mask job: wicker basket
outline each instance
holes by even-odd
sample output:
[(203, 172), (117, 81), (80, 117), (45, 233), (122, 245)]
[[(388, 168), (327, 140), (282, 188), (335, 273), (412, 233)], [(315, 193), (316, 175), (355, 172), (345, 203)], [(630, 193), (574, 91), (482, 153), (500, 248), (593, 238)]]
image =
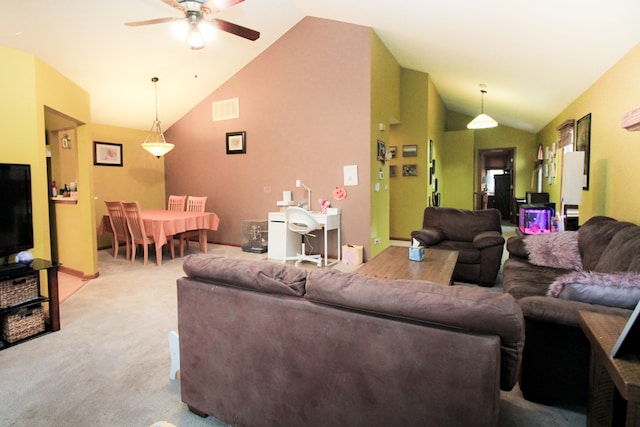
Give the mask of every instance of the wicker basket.
[(38, 306), (26, 307), (2, 316), (2, 336), (5, 341), (12, 343), (39, 333), (45, 330), (43, 307), (39, 304)]
[(38, 297), (38, 277), (37, 272), (33, 274), (0, 282), (0, 309), (4, 309), (13, 305), (34, 299)]

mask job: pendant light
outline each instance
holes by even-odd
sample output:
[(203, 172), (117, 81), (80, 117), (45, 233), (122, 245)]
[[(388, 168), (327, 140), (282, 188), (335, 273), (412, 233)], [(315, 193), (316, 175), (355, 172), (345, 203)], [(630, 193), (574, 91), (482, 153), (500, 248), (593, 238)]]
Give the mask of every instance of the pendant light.
[[(156, 112), (155, 119), (149, 132), (145, 140), (140, 146), (159, 159), (161, 157), (169, 152), (174, 148), (174, 144), (167, 143), (163, 134), (158, 117), (157, 87), (158, 78), (154, 77), (150, 80), (154, 83), (155, 93), (155, 102)], [(155, 132), (155, 141), (151, 141), (150, 139)]]
[(468, 123), (467, 128), (470, 129), (481, 129), (492, 128), (498, 126), (498, 123), (492, 118), (483, 112), (483, 98), (486, 92), (487, 94), (486, 85), (480, 83), (481, 101), (481, 113), (470, 122)]

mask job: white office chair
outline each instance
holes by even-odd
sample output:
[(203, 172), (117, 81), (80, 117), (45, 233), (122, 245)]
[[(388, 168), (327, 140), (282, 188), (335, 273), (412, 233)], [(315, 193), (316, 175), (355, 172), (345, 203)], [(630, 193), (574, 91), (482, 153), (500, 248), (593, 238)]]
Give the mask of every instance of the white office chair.
[(316, 237), (311, 232), (322, 227), (309, 212), (304, 209), (297, 207), (289, 207), (285, 212), (285, 216), (289, 230), (290, 230), (301, 235), (301, 252), (294, 259), (296, 260), (295, 265), (298, 266), (302, 261), (315, 262), (319, 268), (322, 264), (322, 257), (320, 254), (308, 255), (306, 254), (305, 241), (306, 236)]

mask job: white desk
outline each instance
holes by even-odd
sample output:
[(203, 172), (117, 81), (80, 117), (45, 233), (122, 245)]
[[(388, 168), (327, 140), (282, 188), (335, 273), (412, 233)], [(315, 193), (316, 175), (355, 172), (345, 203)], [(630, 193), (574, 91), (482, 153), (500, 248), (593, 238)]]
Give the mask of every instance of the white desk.
[[(269, 221), (268, 228), (268, 258), (285, 261), (294, 257), (300, 252), (301, 246), (299, 234), (289, 230), (284, 212), (269, 212), (268, 217)], [(311, 213), (314, 218), (324, 228), (324, 264), (328, 266), (328, 231), (336, 230), (337, 236), (337, 244), (338, 262), (341, 258), (340, 228), (341, 218), (341, 214), (324, 214), (312, 211)]]

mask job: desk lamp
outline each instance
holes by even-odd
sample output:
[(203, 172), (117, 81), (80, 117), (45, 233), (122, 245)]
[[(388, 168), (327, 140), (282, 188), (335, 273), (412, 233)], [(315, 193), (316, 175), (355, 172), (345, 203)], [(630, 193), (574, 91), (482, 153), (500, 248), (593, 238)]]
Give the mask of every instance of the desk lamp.
[(311, 207), (310, 203), (311, 199), (311, 189), (308, 187), (298, 179), (297, 181), (296, 179), (296, 187), (298, 188), (302, 187), (306, 189), (308, 193), (308, 201), (307, 210), (310, 211), (311, 211)]

